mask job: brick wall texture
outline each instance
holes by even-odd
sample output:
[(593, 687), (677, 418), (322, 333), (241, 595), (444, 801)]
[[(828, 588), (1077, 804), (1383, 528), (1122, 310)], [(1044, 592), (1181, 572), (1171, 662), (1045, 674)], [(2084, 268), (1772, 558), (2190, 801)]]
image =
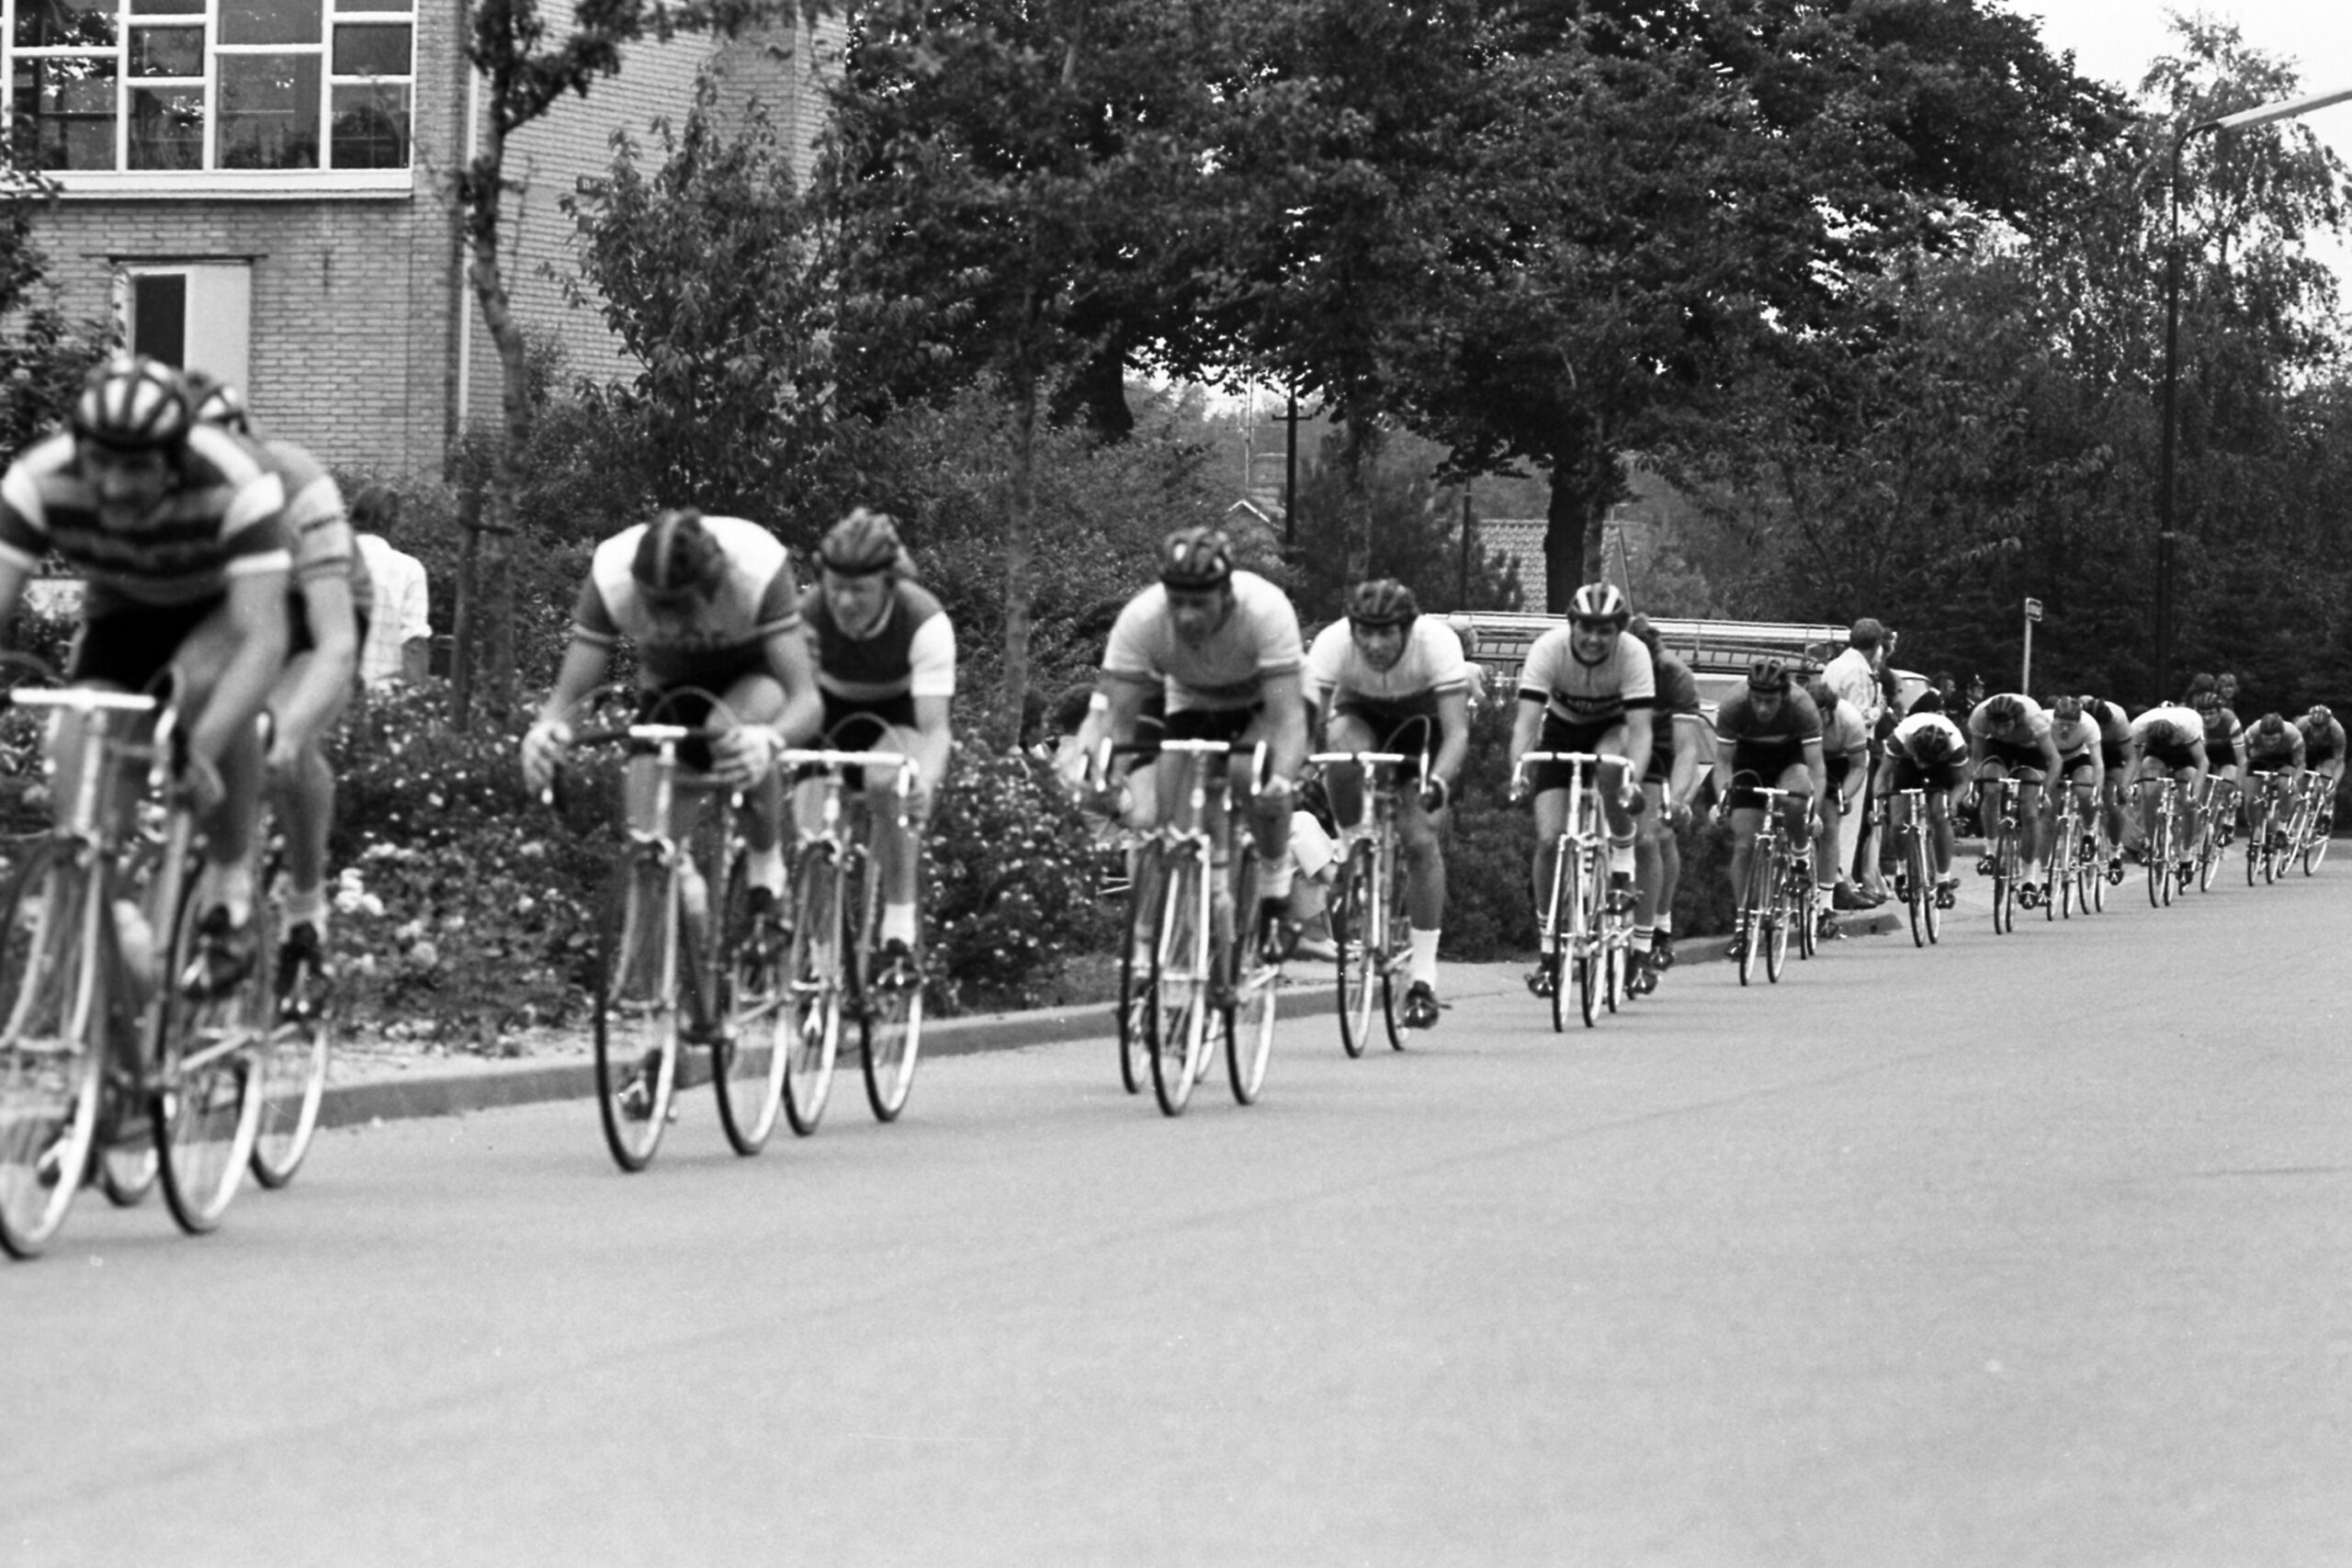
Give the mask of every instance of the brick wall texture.
[[(465, 157), (468, 73), (457, 48), (458, 9), (447, 0), (422, 0), (418, 17), (412, 182), (405, 193), (311, 198), (67, 197), (42, 220), (40, 237), (69, 313), (98, 319), (111, 312), (118, 271), (142, 263), (244, 261), (251, 265), (249, 396), (257, 421), (336, 466), (435, 475), (458, 422), (495, 423), (501, 378), (495, 347), (461, 279), (456, 224), (446, 197), (447, 176)], [(800, 147), (812, 146), (822, 122), (821, 73), (840, 45), (838, 23), (812, 37), (797, 23), (721, 45), (695, 38), (633, 49), (619, 74), (565, 102), (510, 142), (502, 254), (516, 314), (530, 329), (560, 338), (571, 375), (625, 378), (632, 370), (594, 309), (567, 307), (561, 278), (577, 275), (571, 222), (558, 205), (582, 177), (607, 168), (616, 130), (649, 145), (648, 127), (656, 118), (684, 118), (697, 69), (709, 61), (732, 96), (757, 96)], [(563, 0), (547, 0), (550, 17), (562, 15)]]

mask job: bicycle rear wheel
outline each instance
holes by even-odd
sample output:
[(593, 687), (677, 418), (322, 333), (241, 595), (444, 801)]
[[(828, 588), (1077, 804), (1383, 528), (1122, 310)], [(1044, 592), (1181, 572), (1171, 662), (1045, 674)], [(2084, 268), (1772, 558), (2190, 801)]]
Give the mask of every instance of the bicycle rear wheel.
[(722, 1129), (734, 1151), (746, 1156), (759, 1153), (770, 1139), (779, 1116), (786, 1055), (782, 1043), (782, 985), (787, 949), (775, 902), (768, 902), (766, 915), (754, 915), (747, 857), (738, 853), (728, 869), (715, 964), (717, 1012), (722, 1023), (712, 1043), (712, 1084)]
[(631, 854), (616, 870), (602, 915), (594, 1029), (594, 1066), (599, 1115), (608, 1149), (624, 1172), (641, 1171), (653, 1157), (671, 1117), (678, 1078), (677, 970), (679, 962), (678, 897), (669, 869), (650, 855)]
[(783, 1109), (794, 1134), (805, 1136), (815, 1132), (826, 1105), (837, 1059), (842, 1015), (842, 943), (847, 918), (837, 903), (840, 847), (829, 839), (808, 845), (797, 858), (793, 879), (795, 910), (786, 965), (782, 1039), (786, 1059), (782, 1086)]
[(1353, 846), (1340, 872), (1330, 906), (1334, 938), (1340, 953), (1337, 967), (1340, 1032), (1344, 1054), (1351, 1058), (1361, 1057), (1370, 1040), (1375, 980), (1386, 987), (1377, 950), (1385, 933), (1377, 929), (1376, 852), (1370, 840), (1361, 840)]
[[(1148, 1073), (1151, 958), (1150, 942), (1158, 908), (1154, 893), (1159, 885), (1157, 846), (1148, 844), (1137, 851), (1127, 895), (1126, 919), (1123, 925), (1124, 944), (1120, 957), (1120, 987), (1117, 1021), (1120, 1076), (1125, 1093), (1137, 1095), (1145, 1088)], [(1341, 942), (1343, 964), (1345, 960), (1345, 942)]]
[(1568, 949), (1573, 952), (1581, 1020), (1588, 1029), (1597, 1026), (1604, 989), (1606, 879), (1600, 869), (1599, 854), (1579, 851), (1576, 865), (1577, 924)]
[(1224, 1010), (1224, 1033), (1231, 1089), (1238, 1104), (1254, 1104), (1262, 1088), (1274, 1032), (1281, 966), (1261, 952), (1254, 919), (1249, 916), (1257, 903), (1258, 858), (1255, 847), (1245, 840), (1237, 855), (1235, 876), (1237, 913), (1228, 969), (1234, 990), (1233, 1003)]
[(317, 1127), (333, 1040), (331, 1003), (323, 975), (306, 964), (297, 965), (279, 987), (275, 964), (286, 930), (268, 895), (280, 880), (279, 852), (273, 847), (261, 885), (266, 897), (256, 911), (270, 910), (260, 947), (264, 961), (273, 965), (261, 1003), (267, 1026), (254, 1054), (254, 1069), (259, 1077), (260, 1116), (250, 1163), (254, 1179), (266, 1189), (281, 1189), (290, 1181), (304, 1160)]
[(1765, 961), (1768, 981), (1776, 985), (1784, 971), (1790, 937), (1791, 909), (1781, 867), (1775, 864), (1774, 873), (1767, 881), (1765, 911), (1761, 934), (1765, 946)]
[[(222, 997), (198, 996), (185, 982), (199, 957), (195, 867), (191, 865), (174, 924), (158, 1043), (159, 1083), (153, 1107), (164, 1195), (175, 1220), (188, 1235), (207, 1234), (217, 1227), (249, 1166), (260, 1121), (261, 1082), (253, 1054), (268, 1031), (267, 983), (257, 954), (252, 972)], [(253, 917), (256, 942), (266, 934), (266, 923), (257, 911)]]
[(1404, 993), (1408, 983), (1411, 949), (1410, 923), (1407, 909), (1407, 889), (1402, 853), (1390, 853), (1386, 894), (1384, 904), (1386, 928), (1378, 963), (1382, 1004), (1388, 1041), (1394, 1052), (1406, 1050), (1408, 1032), (1404, 1023)]
[(1576, 979), (1573, 931), (1578, 890), (1576, 852), (1570, 840), (1564, 836), (1556, 841), (1551, 906), (1548, 916), (1555, 946), (1540, 959), (1551, 968), (1550, 1010), (1555, 1032), (1565, 1032), (1571, 988)]
[(96, 1120), (101, 1063), (96, 1043), (97, 976), (89, 957), (98, 950), (101, 907), (86, 873), (70, 863), (50, 844), (40, 844), (19, 866), (8, 887), (0, 927), (0, 1247), (19, 1258), (38, 1257), (62, 1223), (88, 1159)]
[(1904, 850), (1905, 898), (1910, 929), (1917, 948), (1924, 948), (1928, 942), (1928, 925), (1932, 917), (1934, 892), (1928, 883), (1927, 863), (1918, 830), (1914, 825), (1907, 831)]
[(1800, 957), (1807, 960), (1816, 955), (1819, 946), (1819, 908), (1817, 886), (1808, 876), (1797, 879), (1792, 889), (1792, 917), (1796, 927), (1797, 943)]
[(918, 981), (903, 984), (874, 973), (882, 944), (883, 893), (877, 870), (870, 852), (858, 855), (852, 863), (850, 908), (861, 911), (860, 935), (855, 943), (856, 963), (850, 970), (860, 1028), (863, 1076), (869, 1107), (878, 1122), (893, 1122), (905, 1108), (920, 1056), (924, 987)]
[(2331, 824), (2325, 821), (2324, 811), (2315, 814), (2300, 855), (2305, 876), (2312, 876), (2326, 855), (2329, 846)]
[(1154, 1094), (1165, 1116), (1182, 1114), (1199, 1075), (1208, 1024), (1211, 944), (1202, 851), (1190, 848), (1164, 862), (1159, 916), (1155, 923), (1149, 1050)]
[(1750, 984), (1761, 946), (1770, 934), (1764, 919), (1770, 905), (1770, 880), (1773, 857), (1769, 844), (1759, 842), (1751, 846), (1750, 860), (1741, 901), (1735, 912), (1735, 930), (1739, 943), (1738, 981), (1743, 987)]

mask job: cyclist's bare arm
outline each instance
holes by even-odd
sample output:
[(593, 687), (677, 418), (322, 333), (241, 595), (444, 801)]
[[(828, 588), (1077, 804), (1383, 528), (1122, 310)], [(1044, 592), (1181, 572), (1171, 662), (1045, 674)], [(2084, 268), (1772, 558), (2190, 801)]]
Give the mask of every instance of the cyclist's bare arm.
[(1162, 684), (1156, 679), (1148, 680), (1105, 671), (1097, 687), (1108, 701), (1106, 723), (1108, 736), (1115, 745), (1133, 745), (1146, 700)]
[(1675, 749), (1667, 788), (1667, 804), (1670, 810), (1688, 807), (1696, 793), (1701, 775), (1702, 752), (1712, 753), (1712, 732), (1702, 716), (1683, 713), (1671, 718), (1675, 738)]
[[(786, 747), (806, 746), (815, 738), (822, 723), (822, 703), (808, 640), (799, 629), (776, 633), (763, 643), (764, 664), (785, 692), (785, 707), (773, 727)], [(936, 777), (925, 763), (925, 777)]]
[(540, 724), (566, 723), (573, 710), (603, 681), (609, 662), (609, 648), (575, 636), (567, 649), (556, 681), (539, 713)]
[(1444, 738), (1431, 764), (1431, 771), (1445, 785), (1449, 792), (1453, 791), (1466, 760), (1469, 742), (1469, 727), (1467, 693), (1465, 689), (1439, 694), (1439, 719)]
[(211, 694), (189, 728), (190, 750), (218, 768), (262, 707), (284, 663), (288, 641), (286, 610), (288, 572), (277, 570), (238, 574), (229, 580), (225, 613), (241, 634), (213, 684)]
[(917, 767), (921, 786), (927, 788), (944, 776), (952, 744), (950, 722), (951, 697), (944, 695), (920, 695), (911, 699), (916, 721), (910, 751)]
[(1804, 761), (1812, 786), (1812, 812), (1816, 815), (1823, 809), (1826, 787), (1826, 773), (1822, 741), (1817, 736), (1804, 742)]
[(1636, 780), (1640, 773), (1645, 770), (1653, 747), (1654, 727), (1654, 710), (1648, 707), (1628, 707), (1624, 715), (1626, 728), (1625, 756), (1629, 759)]
[(315, 742), (352, 684), (357, 668), (358, 642), (348, 574), (340, 571), (314, 575), (300, 584), (314, 646), (309, 660), (277, 716), (279, 751), (288, 753)]
[(1260, 688), (1266, 723), (1265, 741), (1268, 747), (1271, 775), (1285, 781), (1295, 780), (1308, 750), (1308, 734), (1301, 677), (1298, 671), (1264, 675)]
[(1513, 777), (1517, 778), (1520, 759), (1532, 748), (1540, 733), (1546, 705), (1541, 700), (1522, 693), (1518, 699), (1508, 754), (1508, 762)]

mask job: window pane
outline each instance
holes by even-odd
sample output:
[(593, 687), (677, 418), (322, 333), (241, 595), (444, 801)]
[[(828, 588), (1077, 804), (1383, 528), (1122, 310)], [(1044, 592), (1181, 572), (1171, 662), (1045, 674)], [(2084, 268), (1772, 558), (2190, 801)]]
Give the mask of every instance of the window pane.
[(201, 17), (205, 11), (204, 0), (132, 0), (130, 8), (135, 17), (179, 16)]
[(407, 76), (411, 69), (411, 26), (401, 24), (339, 25), (334, 30), (333, 73), (341, 76)]
[(114, 0), (17, 0), (14, 31), (15, 43), (19, 47), (63, 47), (112, 45), (116, 38)]
[(140, 28), (133, 28), (130, 35), (130, 74), (135, 77), (202, 77), (203, 73), (202, 28), (198, 27)]
[(220, 55), (220, 167), (227, 168), (306, 169), (319, 167), (320, 59), (316, 54), (238, 56)]
[(332, 166), (338, 169), (370, 168), (400, 168), (408, 166), (410, 88), (403, 85), (334, 85), (334, 89)]
[(134, 88), (130, 95), (130, 128), (128, 167), (136, 170), (192, 170), (201, 168), (204, 117), (204, 96), (200, 88)]
[(220, 9), (221, 41), (226, 44), (285, 43), (316, 43), (322, 40), (322, 8), (318, 0), (223, 0)]
[(110, 58), (18, 58), (14, 73), (14, 111), (31, 132), (38, 166), (47, 170), (113, 170), (115, 166), (116, 64)]
[(149, 355), (174, 366), (184, 364), (188, 277), (184, 274), (135, 274), (131, 278), (131, 344), (133, 352)]

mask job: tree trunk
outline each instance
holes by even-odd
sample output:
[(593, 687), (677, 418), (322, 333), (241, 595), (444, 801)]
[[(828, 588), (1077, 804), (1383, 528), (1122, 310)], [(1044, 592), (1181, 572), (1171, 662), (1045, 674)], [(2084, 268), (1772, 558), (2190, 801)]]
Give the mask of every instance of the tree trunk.
[(515, 657), (512, 549), (520, 455), (529, 437), (531, 421), (526, 338), (513, 313), (497, 254), (505, 130), (494, 113), (486, 130), (484, 150), (469, 173), (470, 195), (468, 227), (471, 246), (469, 281), (501, 361), (503, 429), (492, 467), (492, 481), (467, 544), (476, 554), (472, 611), (467, 618), (472, 647), (460, 645), (456, 653), (466, 671), (468, 702), (478, 688), (494, 714), (503, 715), (514, 703)]
[(1013, 443), (1008, 527), (1004, 542), (1004, 635), (999, 726), (1008, 747), (1019, 744), (1028, 690), (1033, 590), (1031, 566), (1035, 505), (1035, 442), (1038, 415), (1038, 389), (1035, 375), (1022, 375), (1015, 384), (1013, 401)]
[(1561, 440), (1554, 454), (1544, 542), (1546, 611), (1562, 615), (1578, 586), (1605, 576), (1601, 558), (1605, 520), (1609, 508), (1626, 493), (1622, 462), (1587, 424), (1574, 429)]
[(1382, 437), (1376, 420), (1369, 415), (1352, 414), (1344, 422), (1341, 470), (1345, 531), (1346, 588), (1350, 589), (1371, 575), (1373, 517), (1368, 471), (1376, 460)]

